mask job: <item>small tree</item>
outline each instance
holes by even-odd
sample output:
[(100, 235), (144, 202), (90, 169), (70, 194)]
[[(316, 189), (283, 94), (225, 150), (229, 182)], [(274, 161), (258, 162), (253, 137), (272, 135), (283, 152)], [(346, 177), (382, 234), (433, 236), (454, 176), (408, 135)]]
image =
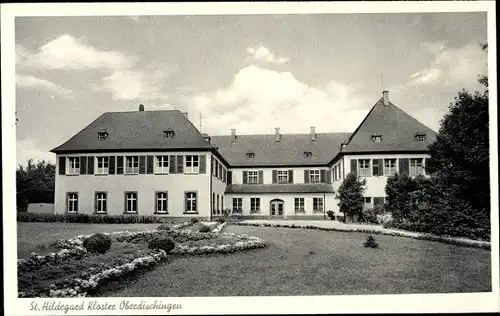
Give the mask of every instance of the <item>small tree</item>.
[(26, 167), (20, 165), (16, 171), (17, 208), (21, 211), (26, 211), (28, 203), (54, 203), (55, 175), (55, 165), (44, 161), (39, 161), (35, 164), (31, 158), (27, 163)]
[(357, 176), (353, 173), (349, 173), (344, 180), (338, 190), (336, 197), (340, 202), (338, 203), (340, 211), (353, 217), (355, 215), (360, 216), (362, 212), (363, 208), (363, 193), (365, 189), (366, 182), (365, 179), (359, 180)]

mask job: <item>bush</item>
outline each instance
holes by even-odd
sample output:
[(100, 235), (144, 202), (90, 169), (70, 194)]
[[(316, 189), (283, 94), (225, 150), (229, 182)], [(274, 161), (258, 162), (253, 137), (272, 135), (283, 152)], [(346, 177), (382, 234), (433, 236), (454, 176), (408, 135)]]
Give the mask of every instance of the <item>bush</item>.
[(171, 228), (170, 225), (166, 224), (162, 224), (160, 225), (159, 225), (157, 229), (160, 230), (168, 231), (172, 229)]
[(96, 252), (102, 254), (109, 250), (112, 244), (112, 240), (110, 236), (102, 234), (103, 233), (98, 233), (86, 238), (83, 242), (83, 247), (89, 252)]
[(165, 220), (163, 218), (150, 215), (151, 216), (133, 215), (114, 215), (92, 214), (42, 214), (23, 212), (17, 212), (17, 221), (22, 222), (58, 222), (73, 223), (116, 224), (150, 223), (161, 223)]
[(364, 209), (362, 212), (361, 216), (361, 220), (368, 223), (372, 223), (377, 224), (381, 223), (380, 219), (381, 221), (380, 215), (384, 213), (385, 210), (383, 206), (379, 205), (376, 205), (372, 208)]
[(200, 225), (199, 232), (203, 233), (207, 233), (211, 231), (210, 227), (206, 225), (202, 225), (201, 227)]
[(335, 219), (340, 222), (345, 223), (345, 215), (343, 214), (339, 214), (341, 215), (337, 215), (336, 214)]
[(169, 252), (175, 248), (175, 243), (172, 238), (166, 235), (161, 234), (157, 234), (152, 237), (149, 241), (148, 246), (149, 248), (154, 250), (158, 249), (159, 250), (163, 250), (168, 253)]
[(190, 220), (192, 224), (195, 224), (199, 222), (200, 221), (196, 218), (191, 218), (191, 220)]
[(221, 224), (226, 222), (227, 221), (223, 218), (219, 218), (217, 221), (218, 223), (222, 223)]
[(334, 218), (335, 220), (335, 215), (333, 211), (329, 210), (327, 213), (328, 217), (333, 220)]
[(367, 238), (367, 239), (364, 244), (364, 247), (371, 248), (377, 248), (378, 246), (378, 244), (375, 239), (372, 235), (369, 235)]

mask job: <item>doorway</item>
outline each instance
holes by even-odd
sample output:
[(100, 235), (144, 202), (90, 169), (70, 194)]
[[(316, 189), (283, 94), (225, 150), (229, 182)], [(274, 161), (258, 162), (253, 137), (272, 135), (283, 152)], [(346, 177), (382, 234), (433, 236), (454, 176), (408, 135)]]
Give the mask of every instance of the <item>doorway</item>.
[(270, 201), (270, 219), (282, 219), (284, 216), (284, 201), (279, 199), (275, 199)]

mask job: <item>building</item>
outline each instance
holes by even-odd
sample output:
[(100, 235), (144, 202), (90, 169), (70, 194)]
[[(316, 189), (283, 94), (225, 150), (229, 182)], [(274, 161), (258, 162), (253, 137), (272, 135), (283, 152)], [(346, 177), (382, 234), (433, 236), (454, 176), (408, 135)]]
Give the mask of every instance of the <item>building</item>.
[(384, 189), (387, 177), (397, 172), (413, 175), (425, 174), (425, 163), (428, 156), (428, 145), (435, 140), (436, 133), (388, 101), (388, 92), (384, 91), (383, 96), (372, 108), (365, 118), (353, 133), (316, 133), (314, 126), (308, 134), (281, 134), (278, 127), (273, 135), (238, 135), (234, 129), (226, 136), (210, 136), (200, 133), (188, 119), (186, 114), (176, 110), (160, 111), (144, 111), (142, 104), (137, 112), (106, 112), (65, 143), (52, 150), (57, 155), (55, 206), (55, 213), (139, 214), (163, 216), (171, 218), (209, 218), (222, 214), (223, 209), (230, 209), (232, 213), (251, 218), (325, 219), (327, 210), (339, 212), (335, 192), (347, 174), (353, 172), (366, 179), (365, 208), (384, 203), (385, 195)]

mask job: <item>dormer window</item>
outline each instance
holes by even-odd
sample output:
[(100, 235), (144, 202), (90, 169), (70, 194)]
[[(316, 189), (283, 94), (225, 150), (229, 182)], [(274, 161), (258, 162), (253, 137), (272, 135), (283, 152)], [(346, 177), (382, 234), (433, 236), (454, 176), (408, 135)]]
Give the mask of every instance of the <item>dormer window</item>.
[(304, 155), (307, 159), (308, 158), (312, 157), (312, 152), (310, 151), (304, 151)]
[(98, 132), (98, 140), (103, 140), (107, 138), (108, 134), (106, 130), (102, 130)]
[(379, 134), (374, 133), (372, 136), (372, 141), (375, 143), (380, 143), (382, 138), (382, 136), (383, 135)]
[(173, 130), (171, 129), (166, 129), (165, 131), (164, 129), (164, 134), (165, 138), (173, 138), (175, 134)]
[(248, 152), (246, 155), (247, 159), (251, 159), (255, 157), (255, 153), (251, 152)]
[(422, 133), (417, 133), (415, 136), (416, 141), (422, 143), (420, 142), (424, 142), (426, 139), (426, 135)]

